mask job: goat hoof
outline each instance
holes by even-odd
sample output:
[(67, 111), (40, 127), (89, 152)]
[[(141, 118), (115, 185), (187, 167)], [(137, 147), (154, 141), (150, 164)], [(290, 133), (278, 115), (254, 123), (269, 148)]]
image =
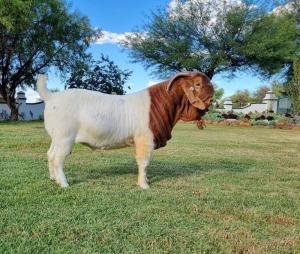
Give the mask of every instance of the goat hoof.
[(145, 183), (141, 184), (138, 185), (143, 189), (150, 189), (150, 188), (149, 184)]
[(70, 185), (67, 183), (62, 183), (59, 185), (63, 188), (68, 187)]

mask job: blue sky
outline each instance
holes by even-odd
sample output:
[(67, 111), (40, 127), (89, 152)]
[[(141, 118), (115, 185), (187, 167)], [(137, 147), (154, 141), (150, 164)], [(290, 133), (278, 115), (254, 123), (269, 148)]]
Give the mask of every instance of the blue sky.
[[(133, 73), (127, 83), (131, 88), (127, 93), (135, 92), (146, 88), (151, 84), (161, 81), (153, 76), (143, 68), (142, 64), (131, 64), (127, 52), (123, 50), (117, 43), (118, 39), (124, 33), (133, 31), (135, 27), (140, 26), (146, 20), (146, 16), (159, 7), (166, 7), (172, 0), (132, 0), (128, 1), (120, 0), (68, 0), (72, 5), (72, 9), (76, 9), (89, 18), (92, 27), (98, 27), (103, 31), (105, 36), (97, 43), (92, 44), (90, 50), (96, 60), (99, 59), (100, 54), (108, 55), (110, 60), (114, 61), (117, 66), (122, 70), (127, 69), (134, 72)], [(225, 91), (224, 98), (232, 95), (238, 89), (247, 89), (251, 92), (255, 90), (261, 85), (268, 85), (269, 83), (264, 82), (259, 79), (247, 74), (239, 72), (236, 79), (229, 80), (219, 75), (214, 76), (212, 81)], [(64, 84), (54, 74), (49, 73), (48, 87), (63, 90)], [(25, 92), (29, 102), (35, 101), (36, 95), (31, 89)]]

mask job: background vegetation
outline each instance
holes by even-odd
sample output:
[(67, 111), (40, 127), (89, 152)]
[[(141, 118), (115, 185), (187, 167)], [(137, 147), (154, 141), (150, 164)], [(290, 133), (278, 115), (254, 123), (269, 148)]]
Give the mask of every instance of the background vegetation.
[(88, 18), (77, 11), (70, 11), (70, 6), (63, 0), (37, 0), (33, 1), (13, 0), (0, 0), (1, 11), (0, 16), (0, 94), (11, 110), (10, 120), (18, 120), (18, 108), (15, 97), (17, 87), (34, 86), (37, 74), (47, 72), (51, 67), (63, 76), (79, 62), (84, 62), (91, 59), (91, 55), (86, 52), (92, 40), (99, 37), (100, 33), (99, 29), (91, 29)]
[[(293, 61), (299, 57), (299, 0), (233, 1), (211, 0), (207, 1), (199, 0), (177, 0), (167, 7), (154, 10), (143, 25), (139, 26), (133, 33), (127, 33), (126, 39), (121, 44), (128, 52), (133, 62), (142, 64), (158, 77), (168, 78), (176, 72), (185, 71), (202, 71), (210, 78), (219, 73), (230, 77), (234, 76), (237, 70), (249, 70), (254, 74), (268, 79), (273, 75), (281, 74), (288, 81), (292, 81)], [(94, 60), (92, 55), (87, 51), (91, 43), (103, 35), (100, 29), (92, 28), (88, 18), (77, 11), (72, 11), (70, 2), (63, 0), (37, 0), (33, 1), (17, 0), (0, 0), (1, 11), (0, 16), (0, 95), (10, 109), (10, 120), (17, 120), (19, 114), (16, 102), (15, 95), (18, 88), (28, 86), (35, 87), (36, 74), (53, 71), (62, 77), (68, 79), (66, 87), (83, 88), (106, 92), (125, 93), (124, 85), (131, 73), (127, 70), (122, 71), (111, 61), (106, 57), (102, 57), (98, 60)], [(217, 90), (217, 99), (220, 94), (221, 90)], [(240, 98), (239, 103), (244, 103)], [(262, 97), (257, 96), (258, 101)]]
[(146, 253), (300, 253), (300, 188), (299, 147), (300, 137), (298, 131), (217, 126), (211, 126), (200, 132), (194, 124), (178, 124), (173, 131), (173, 137), (165, 148), (155, 151), (149, 167), (149, 179), (152, 189), (146, 191), (136, 187), (137, 169), (134, 157), (134, 148), (106, 151), (97, 150), (92, 152), (87, 147), (76, 145), (66, 161), (66, 174), (71, 187), (64, 189), (60, 188), (49, 180), (46, 155), (50, 142), (41, 122), (15, 123), (1, 123), (0, 136), (0, 253)]
[(164, 77), (179, 71), (200, 71), (204, 73), (211, 79), (218, 73), (230, 76), (234, 75), (237, 70), (249, 70), (256, 75), (260, 74), (265, 78), (280, 73), (288, 77), (288, 72), (292, 67), (293, 60), (299, 55), (299, 31), (298, 22), (299, 10), (296, 1), (258, 1), (254, 0), (242, 1), (229, 1), (211, 0), (207, 1), (197, 0), (178, 0), (173, 2), (172, 6), (154, 11), (135, 32), (126, 36), (123, 46), (128, 48), (129, 55), (134, 63), (141, 63), (155, 75)]

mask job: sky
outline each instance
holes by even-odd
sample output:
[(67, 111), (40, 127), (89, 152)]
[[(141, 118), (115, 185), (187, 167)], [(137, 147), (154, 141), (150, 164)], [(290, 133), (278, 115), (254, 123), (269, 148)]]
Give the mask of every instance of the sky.
[[(91, 44), (89, 51), (93, 54), (94, 59), (98, 60), (101, 54), (107, 56), (122, 70), (134, 71), (125, 86), (131, 86), (131, 90), (127, 90), (127, 93), (135, 92), (146, 88), (150, 85), (162, 81), (155, 77), (145, 70), (141, 64), (132, 64), (127, 52), (122, 49), (118, 44), (118, 40), (123, 37), (123, 33), (131, 32), (137, 27), (142, 25), (147, 19), (147, 15), (149, 15), (159, 7), (167, 7), (171, 0), (132, 0), (128, 1), (120, 0), (67, 0), (72, 6), (71, 8), (78, 11), (89, 18), (91, 26), (102, 30), (104, 36), (96, 43)], [(264, 82), (248, 73), (238, 72), (236, 78), (230, 80), (219, 75), (215, 75), (211, 81), (219, 87), (224, 89), (224, 93), (223, 98), (233, 95), (237, 89), (242, 90), (247, 89), (251, 92), (255, 91), (260, 85), (269, 85), (270, 82)], [(53, 89), (57, 88), (63, 91), (64, 87), (64, 83), (52, 73), (48, 73), (48, 80), (47, 84), (48, 88)], [(28, 102), (35, 102), (39, 96), (31, 88), (25, 91)]]

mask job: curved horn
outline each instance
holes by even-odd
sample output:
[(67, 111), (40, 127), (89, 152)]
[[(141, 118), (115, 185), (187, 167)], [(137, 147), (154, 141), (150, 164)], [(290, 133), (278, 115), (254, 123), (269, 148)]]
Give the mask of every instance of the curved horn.
[(178, 78), (182, 77), (186, 77), (191, 75), (191, 72), (181, 72), (177, 74), (169, 81), (169, 82), (167, 86), (167, 90), (169, 90), (173, 84)]

